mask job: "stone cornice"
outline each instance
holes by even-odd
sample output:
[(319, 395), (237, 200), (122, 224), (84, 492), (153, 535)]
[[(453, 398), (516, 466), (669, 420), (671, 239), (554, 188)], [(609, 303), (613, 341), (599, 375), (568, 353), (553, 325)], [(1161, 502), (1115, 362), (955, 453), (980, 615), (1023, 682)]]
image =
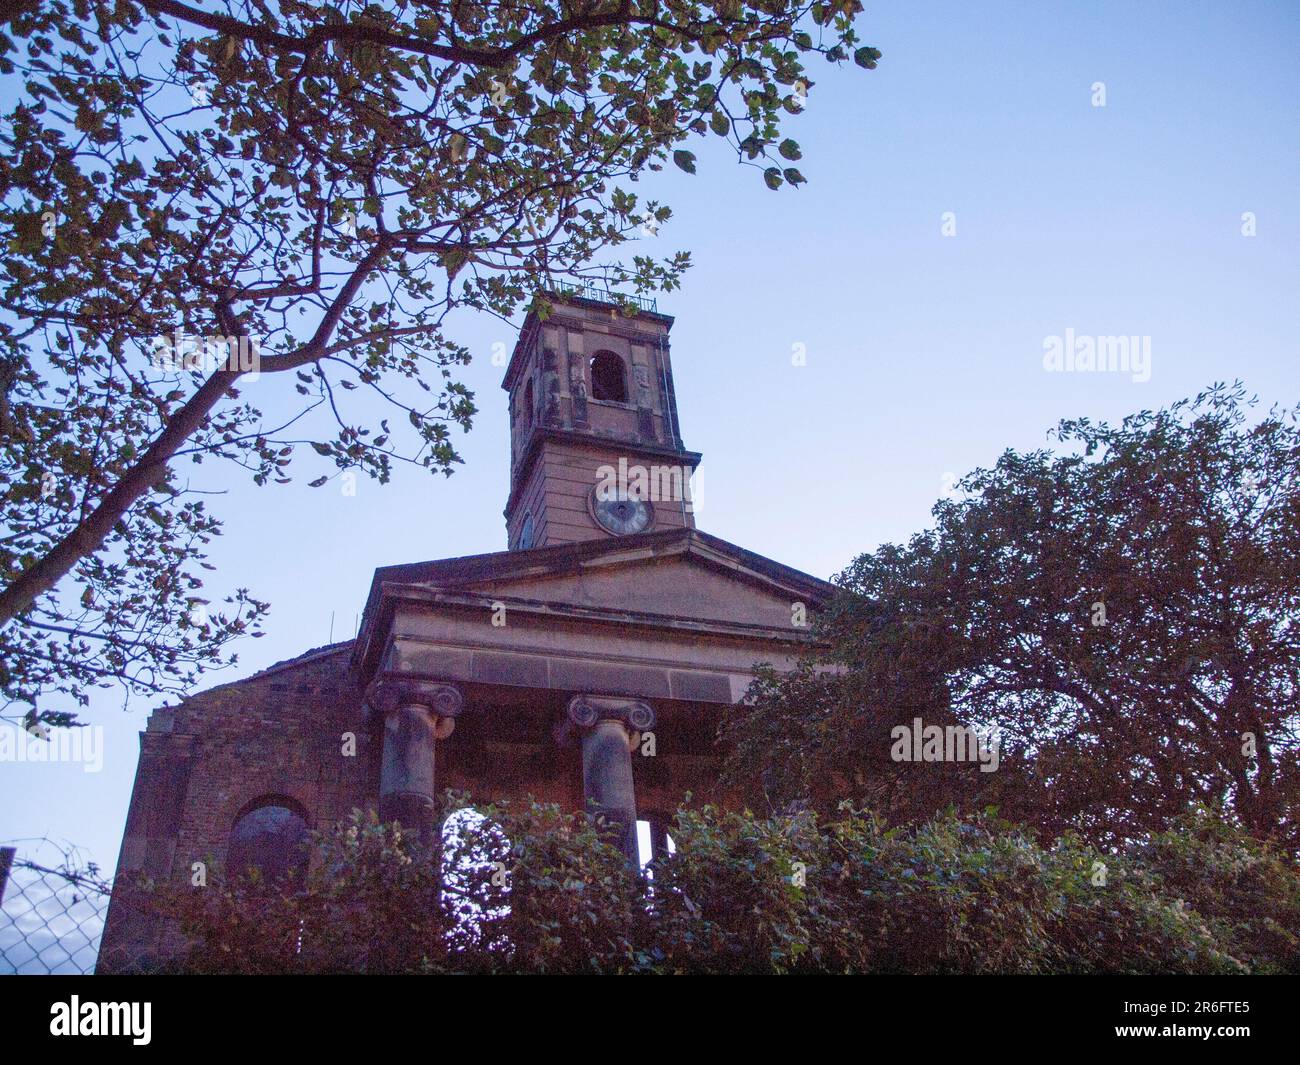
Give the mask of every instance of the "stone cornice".
[[(544, 325), (557, 326), (581, 331), (592, 323), (580, 315), (566, 314), (563, 308), (566, 303), (604, 313), (617, 308), (613, 305), (574, 296), (556, 296), (553, 303), (554, 311), (543, 323), (533, 310), (526, 316), (502, 382), (502, 388), (508, 391), (512, 388), (527, 348), (535, 332)], [(654, 311), (640, 310), (635, 316), (625, 317), (618, 313), (610, 319), (606, 327), (610, 333), (633, 341), (648, 342), (652, 339), (645, 331), (621, 323), (634, 321), (643, 317), (664, 325), (664, 337), (668, 336), (674, 322), (674, 317)]]
[(463, 590), (451, 591), (416, 585), (385, 585), (382, 592), (385, 600), (391, 607), (400, 602), (488, 613), (501, 603), (512, 616), (534, 617), (540, 621), (568, 620), (572, 622), (610, 625), (625, 628), (630, 626), (662, 630), (670, 630), (723, 639), (756, 640), (804, 645), (813, 643), (809, 630), (716, 619), (695, 619), (656, 613), (594, 607)]

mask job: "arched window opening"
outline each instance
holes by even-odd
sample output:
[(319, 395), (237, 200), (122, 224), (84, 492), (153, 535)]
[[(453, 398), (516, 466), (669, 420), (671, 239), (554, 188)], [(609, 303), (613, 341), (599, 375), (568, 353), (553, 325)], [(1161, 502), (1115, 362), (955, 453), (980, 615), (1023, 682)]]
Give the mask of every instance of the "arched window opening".
[(517, 550), (526, 550), (530, 549), (534, 546), (535, 538), (535, 530), (533, 518), (531, 514), (526, 514), (520, 528), (516, 544)]
[(609, 351), (599, 351), (592, 357), (590, 365), (592, 399), (627, 403), (627, 393), (626, 378), (623, 361), (618, 355)]
[(232, 830), (227, 855), (227, 870), (232, 877), (247, 876), (256, 868), (262, 878), (271, 882), (287, 881), (291, 883), (299, 883), (305, 873), (309, 857), (309, 827), (304, 816), (280, 798), (261, 801), (237, 819)]
[[(667, 831), (667, 821), (652, 814), (649, 819), (637, 821), (637, 832), (639, 867), (644, 870), (650, 862), (665, 855), (675, 853), (676, 849), (675, 843)], [(647, 875), (653, 876), (652, 868)]]
[(448, 932), (447, 945), (452, 952), (473, 947), (480, 949), (509, 949), (495, 927), (509, 912), (511, 843), (500, 827), (475, 809), (467, 807), (454, 812), (444, 820), (441, 830), (441, 882), (453, 919)]

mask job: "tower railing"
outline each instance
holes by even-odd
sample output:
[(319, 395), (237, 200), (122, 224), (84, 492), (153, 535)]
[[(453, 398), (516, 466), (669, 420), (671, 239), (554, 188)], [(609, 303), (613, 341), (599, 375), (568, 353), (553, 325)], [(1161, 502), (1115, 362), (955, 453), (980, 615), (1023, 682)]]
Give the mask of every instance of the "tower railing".
[(554, 292), (558, 295), (568, 295), (614, 306), (630, 304), (641, 310), (657, 314), (657, 299), (630, 294), (616, 293), (593, 282), (582, 284), (573, 284), (557, 281)]

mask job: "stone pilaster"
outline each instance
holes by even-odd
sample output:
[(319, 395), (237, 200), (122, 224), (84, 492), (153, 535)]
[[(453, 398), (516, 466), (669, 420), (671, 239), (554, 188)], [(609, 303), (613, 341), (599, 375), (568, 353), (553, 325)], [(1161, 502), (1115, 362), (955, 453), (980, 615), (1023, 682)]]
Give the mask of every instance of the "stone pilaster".
[(367, 693), (367, 701), (382, 722), (382, 742), (379, 809), (381, 819), (424, 831), (433, 827), (436, 817), (435, 771), (436, 741), (449, 738), (464, 707), (463, 693), (455, 684), (388, 674), (373, 682)]
[(654, 727), (655, 715), (649, 704), (636, 700), (585, 695), (579, 695), (571, 699), (567, 708), (567, 724), (581, 735), (585, 805), (590, 814), (604, 818), (618, 829), (618, 843), (633, 865), (637, 866), (638, 854), (636, 824), (637, 818), (631, 759), (631, 752), (640, 743), (640, 733)]
[(139, 896), (134, 886), (139, 876), (166, 882), (176, 873), (176, 852), (187, 800), (196, 744), (194, 735), (173, 733), (175, 708), (156, 709), (145, 732), (140, 733), (141, 750), (117, 870), (116, 885), (112, 893), (95, 972), (100, 973), (149, 971), (178, 944), (179, 931), (150, 907), (148, 898)]

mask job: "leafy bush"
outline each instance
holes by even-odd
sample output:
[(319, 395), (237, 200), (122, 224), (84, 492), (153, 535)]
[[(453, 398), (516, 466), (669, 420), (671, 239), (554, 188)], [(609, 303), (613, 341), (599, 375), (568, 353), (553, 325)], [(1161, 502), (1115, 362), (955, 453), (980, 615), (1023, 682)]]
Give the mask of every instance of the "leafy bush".
[[(154, 903), (189, 943), (172, 964), (180, 971), (726, 973), (863, 972), (916, 973), (1274, 973), (1299, 969), (1300, 874), (1277, 854), (1210, 812), (1199, 811), (1174, 830), (1146, 837), (1119, 852), (1101, 852), (1069, 834), (1046, 846), (991, 811), (961, 818), (951, 811), (921, 824), (889, 828), (877, 815), (845, 805), (826, 819), (807, 809), (769, 818), (708, 807), (679, 810), (673, 834), (677, 850), (656, 860), (649, 877), (634, 874), (600, 822), (532, 801), (477, 808), (433, 845), (358, 812), (336, 831), (317, 834), (309, 873), (297, 887), (247, 878), (198, 889), (171, 884), (153, 888)], [(466, 796), (452, 796), (450, 809), (468, 808)]]
[(1216, 937), (1254, 971), (1300, 973), (1300, 879), (1292, 862), (1274, 847), (1237, 831), (1217, 813), (1200, 809), (1187, 816), (1177, 829), (1154, 835), (1135, 849), (1138, 857), (1160, 881), (1164, 892), (1179, 898), (1207, 920)]

